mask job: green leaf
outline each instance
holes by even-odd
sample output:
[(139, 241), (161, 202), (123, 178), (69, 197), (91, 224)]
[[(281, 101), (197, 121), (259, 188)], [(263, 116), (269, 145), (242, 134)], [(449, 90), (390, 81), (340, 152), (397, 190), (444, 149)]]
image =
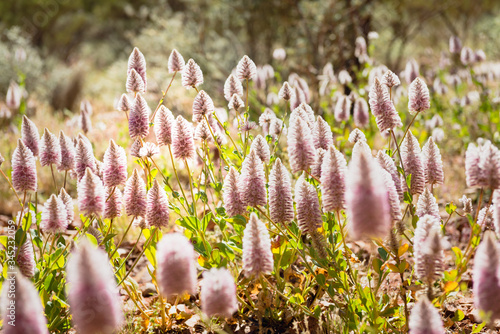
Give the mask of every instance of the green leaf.
[(453, 318), (454, 321), (461, 321), (463, 320), (465, 316), (463, 311), (459, 309), (455, 312), (455, 314)]
[(452, 202), (451, 202), (446, 205), (446, 211), (450, 216), (457, 208), (457, 206)]
[(96, 238), (91, 234), (90, 233), (86, 233), (86, 236), (89, 241), (94, 245), (97, 247), (98, 246), (98, 242)]
[(379, 256), (380, 255), (384, 262), (387, 261), (388, 255), (388, 254), (385, 250), (384, 248), (380, 247), (378, 249)]

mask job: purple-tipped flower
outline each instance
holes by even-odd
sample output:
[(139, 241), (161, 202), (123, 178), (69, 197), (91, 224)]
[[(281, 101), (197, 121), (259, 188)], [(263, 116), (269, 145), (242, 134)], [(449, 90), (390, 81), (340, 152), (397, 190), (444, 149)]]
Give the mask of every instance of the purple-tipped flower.
[(230, 101), (230, 100), (235, 94), (240, 97), (243, 96), (243, 87), (240, 81), (232, 74), (231, 73), (225, 82), (224, 87), (224, 96), (226, 100)]
[(66, 171), (71, 170), (75, 168), (75, 162), (76, 158), (75, 147), (73, 143), (70, 138), (66, 136), (62, 130), (61, 130), (59, 134), (59, 144), (61, 156), (61, 160), (57, 167), (58, 171)]
[(131, 69), (127, 76), (126, 84), (126, 88), (127, 92), (132, 93), (145, 93), (146, 89), (145, 84), (142, 78), (135, 69)]
[(269, 198), (270, 218), (276, 223), (283, 223), (292, 221), (294, 217), (293, 201), (292, 194), (290, 175), (287, 169), (282, 163), (280, 158), (277, 158), (269, 176)]
[(117, 104), (116, 109), (119, 111), (127, 112), (131, 110), (132, 106), (132, 103), (129, 98), (126, 94), (122, 94)]
[(229, 171), (224, 180), (223, 189), (223, 205), (225, 209), (227, 216), (230, 217), (243, 214), (246, 210), (246, 206), (242, 201), (241, 196), (239, 190), (238, 183), (240, 175), (239, 174), (234, 167), (231, 167)]
[(357, 98), (356, 98), (354, 103), (353, 112), (354, 124), (358, 127), (364, 128), (365, 127), (369, 124), (369, 112), (368, 105), (365, 99), (360, 97), (359, 97)]
[(19, 250), (19, 252), (17, 256), (16, 261), (19, 267), (21, 274), (28, 278), (34, 277), (35, 271), (36, 266), (34, 256), (32, 243), (31, 236), (27, 234), (23, 243)]
[(267, 203), (266, 196), (265, 176), (263, 164), (256, 151), (252, 149), (243, 162), (240, 176), (238, 182), (239, 191), (242, 202), (246, 205), (255, 207), (260, 205), (264, 207)]
[(66, 210), (66, 217), (68, 224), (74, 221), (74, 204), (73, 200), (70, 195), (66, 192), (64, 188), (61, 188), (58, 198), (62, 201), (65, 206)]
[(158, 265), (158, 284), (161, 294), (166, 297), (173, 295), (180, 295), (186, 292), (193, 294), (196, 292), (196, 287), (197, 275), (195, 261), (196, 255), (193, 247), (189, 240), (181, 234), (177, 233), (172, 233), (164, 236), (158, 244), (157, 252), (156, 256)]
[[(385, 237), (389, 232), (391, 225), (391, 220), (389, 203), (387, 199), (387, 191), (384, 183), (384, 179), (380, 176), (380, 168), (375, 162), (369, 151), (365, 149), (359, 149), (349, 164), (346, 180), (346, 211), (351, 225), (352, 237), (356, 240), (366, 236), (371, 237)], [(359, 141), (356, 145), (364, 142)]]
[(393, 180), (400, 199), (401, 201), (403, 198), (403, 190), (400, 179), (400, 175), (395, 164), (394, 160), (388, 155), (382, 151), (379, 151), (376, 158), (379, 165), (390, 174)]
[(213, 268), (204, 273), (201, 285), (200, 299), (202, 311), (209, 317), (216, 315), (227, 317), (231, 317), (233, 313), (237, 311), (238, 307), (236, 293), (236, 286), (234, 282), (234, 279), (229, 271), (224, 268)]
[(30, 120), (25, 114), (23, 117), (21, 128), (22, 140), (25, 145), (31, 150), (34, 156), (38, 156), (39, 152), (39, 139), (40, 141), (38, 130), (34, 122)]
[(296, 109), (298, 107), (303, 103), (307, 103), (307, 101), (305, 93), (298, 87), (294, 87), (293, 90), (293, 94), (291, 95), (290, 102), (290, 106), (292, 110)]
[(310, 129), (306, 122), (300, 117), (291, 117), (290, 121), (291, 123), (288, 134), (288, 148), (290, 165), (293, 173), (300, 171), (305, 171), (309, 169), (311, 165), (313, 165), (316, 159), (316, 155), (315, 150), (313, 137)]
[(95, 247), (85, 240), (79, 244), (78, 248), (69, 256), (67, 267), (68, 297), (72, 319), (78, 333), (88, 334), (95, 333), (114, 333), (118, 330), (122, 323), (124, 318), (121, 307), (122, 303), (119, 296), (113, 271), (106, 253), (102, 250)]
[(488, 187), (492, 189), (496, 189), (500, 187), (500, 153), (497, 147), (493, 145), (490, 141), (478, 140), (478, 146), (470, 143), (466, 152), (465, 166), (466, 172), (466, 182), (469, 187)]
[(59, 233), (64, 232), (67, 228), (68, 224), (66, 207), (62, 200), (53, 193), (50, 198), (46, 201), (42, 213), (42, 217), (40, 227), (44, 232), (51, 233)]
[(364, 133), (360, 130), (357, 128), (356, 128), (352, 130), (352, 131), (349, 135), (348, 140), (349, 142), (354, 144), (358, 142), (358, 141), (362, 141), (366, 142), (366, 137)]
[(156, 179), (148, 192), (147, 197), (146, 219), (149, 226), (153, 226), (159, 228), (168, 226), (169, 222), (169, 204), (167, 195), (164, 189), (160, 185)]
[(270, 153), (269, 146), (266, 141), (261, 135), (257, 135), (253, 141), (251, 145), (251, 150), (255, 150), (256, 153), (260, 159), (263, 163), (268, 164), (270, 160)]
[(141, 147), (142, 149), (142, 143), (140, 139), (138, 138), (134, 140), (130, 148), (130, 154), (134, 157), (139, 158), (141, 157), (140, 152)]
[(311, 169), (310, 174), (319, 179), (321, 177), (322, 173), (322, 165), (326, 152), (326, 150), (322, 148), (318, 148), (316, 151), (316, 159), (314, 163), (311, 167)]
[(497, 242), (494, 239), (493, 233), (485, 233), (484, 239), (477, 249), (474, 260), (473, 277), (473, 288), (474, 304), (475, 308), (483, 312), (486, 317), (482, 320), (487, 320), (491, 323), (500, 317), (500, 301), (497, 299), (500, 292), (500, 283), (498, 273), (500, 256)]
[(56, 136), (50, 132), (46, 127), (44, 133), (41, 139), (40, 152), (40, 162), (41, 166), (48, 166), (53, 164), (57, 166), (61, 160), (61, 150)]
[(351, 101), (347, 96), (343, 95), (341, 95), (337, 101), (334, 112), (335, 119), (337, 122), (348, 121), (350, 117)]
[(229, 109), (233, 109), (236, 111), (243, 107), (244, 105), (244, 103), (240, 96), (236, 94), (233, 94), (233, 95), (229, 101), (228, 106)]
[(92, 214), (99, 216), (103, 213), (106, 198), (103, 184), (100, 178), (89, 169), (88, 167), (83, 177), (79, 181), (77, 185), (78, 197), (78, 201), (79, 211), (88, 217)]
[(402, 126), (402, 123), (400, 117), (395, 108), (390, 98), (386, 87), (381, 84), (378, 78), (375, 78), (374, 82), (370, 89), (369, 96), (369, 102), (371, 110), (373, 114), (376, 118), (377, 125), (380, 131), (383, 132)]
[[(460, 199), (459, 201), (461, 202), (463, 206), (463, 210), (465, 214), (469, 214), (473, 212), (472, 200), (466, 196), (464, 194)], [(495, 203), (495, 197), (493, 200), (493, 203)], [(494, 192), (495, 196), (497, 193), (498, 192)], [(500, 226), (499, 224), (498, 226)]]
[(6, 98), (6, 104), (8, 108), (13, 109), (18, 109), (20, 106), (23, 92), (19, 85), (15, 82), (11, 82), (7, 91)]
[(295, 95), (294, 91), (291, 87), (287, 81), (285, 81), (280, 89), (278, 94), (279, 98), (283, 99), (286, 101), (290, 101)]
[(213, 102), (211, 98), (204, 90), (200, 90), (194, 100), (192, 109), (193, 111), (193, 122), (201, 122), (206, 117), (210, 117), (213, 113), (215, 108)]
[(315, 187), (307, 182), (303, 173), (295, 185), (295, 198), (297, 214), (297, 220), (299, 227), (304, 234), (312, 234), (316, 233), (318, 228), (322, 227), (322, 219), (318, 196)]
[(410, 59), (407, 63), (405, 68), (405, 72), (404, 73), (407, 84), (409, 84), (413, 82), (419, 75), (419, 64), (414, 60), (416, 59)]
[(168, 62), (168, 69), (169, 73), (173, 73), (177, 72), (182, 71), (185, 65), (185, 61), (182, 55), (175, 49), (173, 49), (169, 57)]
[(275, 119), (276, 121), (276, 116), (273, 110), (266, 108), (259, 118), (259, 124), (262, 128), (264, 135), (268, 136), (271, 124)]
[(189, 59), (185, 65), (183, 69), (182, 76), (182, 85), (187, 89), (191, 88), (196, 87), (201, 84), (203, 84), (204, 79), (203, 78), (203, 74), (200, 67), (193, 59)]
[(129, 57), (128, 62), (127, 76), (130, 76), (132, 70), (135, 70), (140, 77), (141, 77), (143, 82), (144, 90), (145, 92), (147, 89), (146, 66), (146, 61), (144, 56), (141, 52), (136, 46), (133, 50), (133, 51)]
[(104, 210), (103, 219), (113, 219), (119, 217), (121, 217), (123, 204), (122, 201), (122, 192), (117, 188), (106, 188), (106, 199)]
[(420, 147), (418, 141), (410, 130), (408, 132), (401, 146), (401, 154), (403, 162), (406, 175), (407, 176), (411, 174), (411, 186), (410, 188), (411, 194), (421, 194), (424, 190), (425, 186), (425, 182), (424, 167)]
[(156, 144), (149, 142), (144, 142), (142, 147), (140, 148), (139, 153), (140, 157), (144, 158), (142, 159), (151, 158), (156, 155), (160, 154), (159, 148)]
[(460, 52), (462, 48), (462, 43), (459, 37), (457, 36), (451, 36), (449, 42), (449, 49), (450, 53), (455, 54), (460, 54)]
[(316, 149), (321, 148), (327, 150), (333, 143), (333, 138), (331, 129), (329, 124), (319, 115), (314, 125), (313, 131), (313, 135), (314, 145)]
[(391, 87), (397, 86), (401, 84), (399, 77), (394, 73), (391, 71), (389, 70), (383, 75), (382, 80), (382, 84), (388, 87), (389, 88), (393, 88)]
[(77, 175), (78, 181), (82, 178), (85, 173), (87, 168), (88, 168), (95, 173), (97, 169), (95, 156), (94, 158), (91, 144), (86, 142), (84, 139), (79, 139), (76, 146), (75, 152), (76, 156), (75, 171)]
[[(28, 279), (18, 273), (10, 279), (4, 281), (3, 286), (1, 300), (1, 313), (3, 316), (3, 333), (8, 334), (48, 334), (47, 325), (43, 307), (37, 290)], [(13, 304), (15, 308), (12, 309)], [(14, 314), (12, 315), (12, 310)]]
[(124, 192), (124, 199), (126, 212), (128, 216), (139, 217), (144, 217), (146, 214), (147, 203), (146, 196), (146, 187), (144, 182), (138, 173), (136, 169), (134, 169), (132, 176), (127, 180)]
[(475, 60), (475, 56), (473, 50), (468, 47), (463, 47), (460, 53), (460, 59), (463, 65), (467, 65), (472, 64)]
[(246, 55), (242, 57), (237, 66), (236, 71), (238, 79), (242, 81), (245, 80), (251, 80), (255, 77), (257, 73), (257, 69), (255, 63)]
[(332, 145), (329, 148), (325, 156), (322, 167), (321, 183), (322, 201), (324, 209), (331, 212), (339, 211), (345, 208), (345, 189), (346, 191), (345, 177), (347, 170), (347, 164), (343, 154)]
[(190, 160), (194, 158), (195, 154), (195, 147), (193, 135), (193, 129), (192, 124), (185, 119), (179, 115), (175, 121), (173, 128), (172, 135), (172, 149), (174, 158), (181, 160), (185, 159)]
[(421, 218), (426, 215), (430, 215), (440, 220), (441, 218), (439, 213), (439, 209), (436, 198), (433, 195), (426, 187), (423, 192), (419, 197), (416, 210), (416, 215)]
[(419, 252), (415, 252), (415, 266), (416, 276), (421, 280), (428, 283), (430, 286), (436, 280), (442, 277), (444, 269), (444, 258), (441, 233), (438, 229), (431, 229), (427, 237), (421, 246)]
[(389, 172), (381, 168), (380, 168), (386, 189), (387, 193), (387, 198), (389, 205), (391, 218), (393, 222), (400, 222), (402, 219), (401, 207), (399, 197), (394, 181), (391, 176)]
[(197, 140), (203, 141), (207, 141), (207, 142), (212, 140), (212, 136), (209, 127), (205, 121), (198, 123), (194, 132), (194, 139)]
[(86, 134), (92, 130), (92, 123), (90, 118), (90, 114), (87, 111), (83, 110), (82, 110), (80, 114), (80, 126), (83, 132)]
[(413, 308), (410, 315), (409, 322), (409, 329), (411, 334), (444, 334), (445, 330), (439, 313), (437, 309), (428, 301), (426, 297), (423, 297)]
[(18, 144), (12, 156), (12, 172), (11, 176), (12, 180), (12, 184), (16, 192), (35, 191), (37, 190), (37, 183), (36, 162), (32, 152), (23, 142), (20, 138)]
[(440, 152), (432, 137), (430, 137), (428, 141), (424, 146), (422, 150), (423, 160), (425, 172), (425, 184), (443, 184), (444, 180), (443, 165)]
[(129, 116), (129, 134), (132, 139), (138, 138), (142, 138), (146, 137), (149, 133), (149, 116), (147, 103), (145, 99), (140, 95), (142, 94), (137, 94)]
[(125, 184), (127, 177), (127, 160), (125, 151), (122, 147), (118, 145), (111, 138), (109, 146), (104, 155), (104, 162), (103, 179), (105, 187), (114, 187)]
[(155, 117), (154, 124), (154, 130), (157, 142), (159, 146), (168, 145), (172, 145), (172, 130), (175, 119), (172, 113), (169, 109), (162, 105), (159, 109)]
[(249, 221), (243, 233), (243, 265), (244, 275), (248, 278), (255, 276), (257, 277), (262, 274), (270, 274), (273, 270), (273, 254), (271, 250), (271, 243), (269, 233), (265, 224), (261, 221), (259, 219), (255, 213), (251, 213)]
[(494, 219), (493, 215), (494, 207), (491, 205), (487, 205), (480, 210), (478, 214), (477, 223), (481, 228), (483, 231), (486, 230), (493, 230), (494, 228)]
[(429, 92), (428, 88), (426, 84), (421, 78), (417, 77), (411, 84), (409, 88), (408, 97), (409, 99), (408, 106), (410, 114), (414, 115), (417, 113), (422, 112), (430, 108), (430, 101)]

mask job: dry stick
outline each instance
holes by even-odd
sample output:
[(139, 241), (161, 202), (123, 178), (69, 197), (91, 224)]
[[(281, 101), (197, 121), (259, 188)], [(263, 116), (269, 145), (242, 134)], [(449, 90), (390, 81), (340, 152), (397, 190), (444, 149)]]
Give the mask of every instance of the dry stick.
[(154, 119), (157, 112), (164, 101), (164, 99), (167, 93), (170, 88), (175, 77), (177, 73), (177, 71), (175, 71), (173, 76), (169, 84), (169, 85), (163, 94), (162, 97), (150, 119), (150, 121), (151, 123)]
[(111, 258), (112, 260), (113, 256), (121, 245), (125, 238), (136, 217), (135, 215), (132, 219), (120, 241), (113, 252), (110, 256), (110, 260)]
[(8, 183), (10, 187), (14, 193), (20, 204), (21, 206), (22, 204), (21, 199), (19, 197), (12, 184), (10, 180), (2, 170), (0, 168), (0, 173), (1, 173)]
[(54, 184), (56, 193), (57, 193), (58, 190), (56, 181), (53, 169), (53, 164), (50, 164), (50, 167), (51, 171)]

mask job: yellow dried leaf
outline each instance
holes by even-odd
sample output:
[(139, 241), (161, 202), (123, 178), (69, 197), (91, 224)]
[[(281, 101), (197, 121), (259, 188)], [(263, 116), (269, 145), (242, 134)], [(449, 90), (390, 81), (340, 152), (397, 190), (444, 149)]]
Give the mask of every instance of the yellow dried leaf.
[(407, 244), (403, 244), (400, 248), (399, 246), (398, 253), (398, 257), (400, 257), (406, 253), (409, 247), (409, 245)]
[(450, 292), (454, 290), (458, 287), (458, 283), (455, 281), (448, 281), (450, 282), (446, 282), (444, 286), (444, 290), (446, 293)]

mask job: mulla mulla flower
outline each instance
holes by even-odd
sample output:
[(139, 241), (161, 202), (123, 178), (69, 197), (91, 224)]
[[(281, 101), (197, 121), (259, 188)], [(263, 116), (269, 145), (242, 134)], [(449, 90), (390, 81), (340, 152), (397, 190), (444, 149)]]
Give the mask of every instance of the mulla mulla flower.
[(242, 58), (239, 62), (236, 69), (236, 73), (239, 80), (250, 80), (254, 79), (257, 73), (257, 69), (255, 63), (246, 55), (242, 57)]
[(429, 92), (428, 88), (426, 84), (421, 78), (417, 77), (411, 84), (409, 88), (408, 97), (409, 98), (408, 107), (410, 114), (414, 115), (417, 113), (422, 112), (430, 108), (430, 101)]
[(322, 165), (326, 152), (326, 150), (322, 148), (318, 148), (316, 151), (316, 159), (310, 170), (311, 175), (312, 175), (317, 178), (321, 178), (322, 170)]
[(104, 208), (103, 219), (113, 219), (119, 217), (121, 217), (123, 204), (122, 201), (122, 192), (117, 188), (106, 188), (106, 200)]
[(145, 87), (143, 79), (135, 69), (131, 69), (127, 76), (126, 87), (127, 92), (136, 94), (139, 93), (145, 93), (146, 91), (146, 87)]
[(67, 214), (67, 210), (64, 202), (53, 193), (50, 198), (46, 201), (42, 213), (42, 217), (40, 225), (40, 229), (45, 232), (50, 233), (59, 233), (63, 232), (67, 229), (68, 223)]
[(256, 153), (263, 163), (268, 164), (270, 160), (270, 153), (269, 146), (266, 141), (261, 135), (257, 135), (253, 141), (251, 145), (251, 149), (255, 150)]
[(416, 303), (411, 312), (409, 320), (409, 329), (411, 334), (445, 334), (445, 330), (439, 312), (426, 297), (424, 297), (417, 303)]
[(129, 117), (129, 134), (132, 139), (138, 138), (142, 138), (146, 137), (149, 133), (149, 113), (147, 103), (141, 94), (137, 94), (134, 101)]
[(106, 151), (104, 155), (104, 159), (103, 182), (106, 187), (114, 187), (125, 184), (127, 177), (127, 160), (125, 151), (122, 147), (118, 145), (111, 138), (109, 146)]
[(368, 126), (369, 122), (369, 112), (368, 105), (365, 99), (361, 97), (357, 97), (354, 102), (353, 113), (354, 124), (358, 127), (364, 128)]
[(422, 217), (425, 215), (430, 215), (440, 219), (439, 209), (436, 198), (433, 195), (426, 187), (423, 192), (419, 197), (417, 204), (416, 210), (416, 214), (418, 217)]
[(321, 148), (327, 150), (333, 143), (333, 138), (331, 129), (329, 124), (320, 116), (318, 116), (316, 122), (314, 123), (313, 134), (314, 145), (316, 149)]
[(349, 142), (354, 144), (361, 140), (366, 142), (366, 137), (364, 133), (360, 130), (357, 128), (356, 128), (352, 130), (352, 131), (349, 135), (348, 140)]
[(74, 218), (74, 203), (72, 197), (68, 194), (64, 188), (61, 188), (61, 189), (58, 196), (65, 206), (66, 210), (66, 216), (67, 222), (69, 223), (73, 222)]
[(17, 192), (37, 191), (37, 180), (36, 163), (35, 158), (32, 152), (24, 143), (20, 138), (18, 144), (12, 155), (12, 172), (11, 176), (12, 180), (12, 184), (14, 188)]
[(128, 179), (125, 186), (123, 199), (125, 206), (126, 212), (128, 216), (139, 217), (143, 217), (146, 215), (147, 203), (146, 187), (144, 182), (142, 178), (138, 175), (137, 169), (134, 169), (132, 176)]
[(278, 94), (279, 98), (280, 98), (286, 101), (290, 101), (294, 96), (295, 95), (294, 91), (290, 85), (287, 81), (285, 81), (280, 89)]
[(205, 117), (212, 117), (215, 108), (213, 102), (211, 98), (204, 90), (200, 90), (194, 100), (192, 108), (193, 114), (193, 122), (199, 122), (203, 121)]
[(37, 127), (34, 122), (30, 120), (25, 114), (23, 117), (21, 128), (21, 137), (23, 142), (27, 148), (31, 150), (34, 156), (38, 156), (39, 152), (39, 144), (40, 138)]
[(238, 307), (236, 292), (236, 287), (234, 279), (229, 271), (224, 268), (213, 268), (203, 273), (203, 279), (201, 283), (200, 301), (202, 310), (208, 317), (216, 315), (226, 317), (231, 317), (233, 313), (237, 311)]
[(89, 169), (91, 168), (87, 168), (83, 177), (79, 180), (77, 185), (78, 197), (78, 203), (79, 209), (81, 213), (88, 217), (93, 214), (98, 216), (102, 214), (104, 210), (105, 202), (105, 193), (104, 186), (100, 178)]
[(335, 147), (332, 144), (328, 149), (325, 155), (322, 166), (321, 183), (322, 202), (325, 210), (332, 212), (343, 210), (345, 206), (345, 190), (346, 186), (345, 181), (345, 177), (347, 170), (347, 163), (342, 153)]
[(443, 184), (444, 180), (443, 165), (440, 152), (438, 147), (431, 136), (428, 141), (424, 146), (422, 150), (423, 161), (425, 173), (425, 183), (433, 185), (436, 184)]
[(238, 185), (238, 181), (240, 176), (234, 167), (230, 167), (229, 171), (224, 180), (223, 187), (223, 205), (225, 209), (227, 216), (230, 217), (237, 215), (243, 214), (246, 210), (246, 204), (245, 206), (242, 200)]
[(30, 234), (27, 234), (25, 240), (19, 250), (16, 260), (20, 271), (25, 277), (30, 278), (34, 276), (35, 272), (36, 265), (34, 257), (33, 246)]
[(255, 207), (260, 205), (264, 207), (267, 203), (266, 196), (266, 188), (265, 184), (266, 182), (264, 168), (261, 160), (256, 151), (252, 149), (243, 162), (241, 170), (241, 174), (238, 181), (239, 190), (242, 202), (246, 205)]
[(300, 228), (303, 232), (312, 234), (321, 226), (322, 222), (321, 213), (318, 196), (315, 187), (306, 181), (303, 174), (296, 183), (295, 188), (295, 199), (297, 211), (297, 220)]
[(243, 270), (246, 277), (258, 276), (262, 274), (270, 274), (273, 270), (273, 254), (271, 250), (271, 243), (269, 233), (265, 224), (261, 221), (259, 219), (255, 213), (251, 213), (249, 221), (243, 233)]
[(119, 111), (127, 112), (131, 110), (132, 104), (132, 103), (127, 95), (128, 94), (122, 94), (116, 106), (116, 109)]
[(172, 295), (181, 295), (186, 292), (192, 294), (196, 293), (196, 283), (197, 279), (196, 264), (196, 255), (193, 247), (190, 241), (184, 235), (177, 233), (171, 233), (164, 236), (159, 242), (157, 248), (156, 257), (158, 265), (157, 274), (157, 280), (160, 291), (163, 296), (168, 297)]
[(466, 180), (468, 187), (488, 187), (492, 189), (496, 189), (500, 187), (500, 152), (497, 147), (487, 140), (478, 140), (478, 145), (470, 143), (466, 152), (465, 160)]
[(203, 74), (200, 67), (193, 59), (189, 59), (185, 65), (182, 72), (182, 85), (187, 89), (199, 86), (204, 81)]
[(374, 82), (370, 89), (369, 96), (369, 100), (370, 108), (372, 112), (376, 119), (377, 126), (381, 132), (392, 130), (397, 127), (401, 127), (402, 125), (401, 119), (394, 106), (394, 105), (390, 99), (388, 91), (386, 87), (382, 85), (378, 78), (375, 78)]
[[(442, 246), (442, 238), (439, 228), (434, 227), (430, 227), (424, 240), (419, 244), (414, 244), (415, 268), (416, 276), (421, 280), (429, 285), (429, 288), (433, 288), (431, 286), (434, 281), (442, 277), (444, 268), (444, 256)], [(417, 222), (417, 228), (414, 234), (421, 233), (421, 231), (417, 231), (420, 227)]]
[(313, 165), (316, 159), (316, 155), (313, 138), (311, 130), (301, 117), (291, 117), (290, 123), (291, 122), (288, 134), (288, 147), (290, 166), (293, 173), (300, 171), (304, 171), (309, 169), (311, 165)]
[(148, 192), (147, 197), (146, 215), (145, 217), (147, 221), (149, 226), (157, 227), (158, 228), (165, 227), (169, 225), (169, 203), (167, 195), (164, 189), (160, 185), (156, 179), (151, 187)]
[(337, 122), (348, 121), (350, 117), (351, 101), (348, 96), (342, 95), (341, 95), (337, 101), (336, 105), (335, 106), (334, 113), (335, 119)]
[(425, 185), (425, 180), (424, 167), (422, 159), (421, 150), (417, 139), (410, 130), (405, 137), (401, 146), (401, 155), (403, 162), (405, 172), (407, 176), (411, 174), (411, 183), (410, 190), (411, 194), (420, 194), (424, 191)]
[(39, 156), (41, 166), (59, 165), (61, 158), (61, 149), (57, 137), (53, 134), (46, 128), (45, 128), (42, 136), (41, 141)]
[[(128, 62), (127, 76), (130, 76), (133, 69), (137, 73), (142, 80), (144, 93), (147, 89), (146, 66), (146, 61), (144, 56), (140, 50), (136, 46), (129, 57)], [(128, 79), (127, 84), (128, 86)]]
[(88, 334), (99, 333), (114, 333), (120, 328), (124, 318), (123, 311), (121, 307), (122, 303), (116, 286), (116, 282), (112, 268), (109, 263), (108, 255), (101, 248), (96, 248), (88, 241), (84, 239), (72, 253), (68, 259), (67, 270), (67, 280), (68, 284), (67, 293), (73, 322), (78, 333)]
[(379, 151), (376, 157), (376, 159), (379, 165), (390, 174), (393, 180), (400, 199), (401, 201), (403, 198), (403, 190), (402, 185), (400, 179), (400, 175), (398, 171), (394, 161), (389, 155), (382, 151)]
[(175, 119), (172, 113), (169, 109), (162, 105), (157, 112), (155, 116), (154, 125), (154, 130), (157, 142), (159, 146), (168, 145), (172, 145), (172, 130), (175, 120)]
[(244, 103), (240, 96), (236, 94), (233, 94), (228, 103), (228, 107), (229, 109), (233, 109), (236, 111), (237, 111), (244, 106)]
[(269, 178), (269, 206), (271, 219), (276, 223), (283, 223), (292, 221), (294, 216), (293, 202), (291, 185), (290, 174), (279, 158), (277, 158), (271, 171)]
[(182, 160), (192, 160), (195, 156), (195, 145), (194, 140), (193, 129), (192, 124), (185, 119), (179, 115), (175, 121), (172, 132), (172, 149), (174, 158)]
[(67, 171), (71, 170), (75, 168), (75, 162), (76, 156), (75, 147), (72, 142), (70, 138), (66, 136), (62, 130), (61, 130), (59, 134), (59, 143), (61, 156), (61, 160), (57, 166), (58, 171)]
[(182, 55), (175, 49), (173, 49), (169, 57), (168, 62), (168, 69), (169, 73), (173, 73), (182, 71), (185, 65), (185, 61)]
[(382, 79), (381, 83), (389, 88), (400, 85), (401, 83), (399, 77), (394, 73), (392, 71), (388, 70), (389, 71), (386, 71), (382, 78)]
[(259, 116), (259, 124), (261, 127), (264, 135), (267, 136), (269, 133), (270, 135), (269, 131), (271, 124), (275, 119), (276, 121), (276, 115), (272, 109), (266, 108), (263, 113)]
[(240, 97), (243, 96), (243, 87), (241, 83), (237, 77), (231, 73), (225, 82), (224, 87), (224, 96), (227, 101), (230, 101), (231, 99), (235, 94)]

